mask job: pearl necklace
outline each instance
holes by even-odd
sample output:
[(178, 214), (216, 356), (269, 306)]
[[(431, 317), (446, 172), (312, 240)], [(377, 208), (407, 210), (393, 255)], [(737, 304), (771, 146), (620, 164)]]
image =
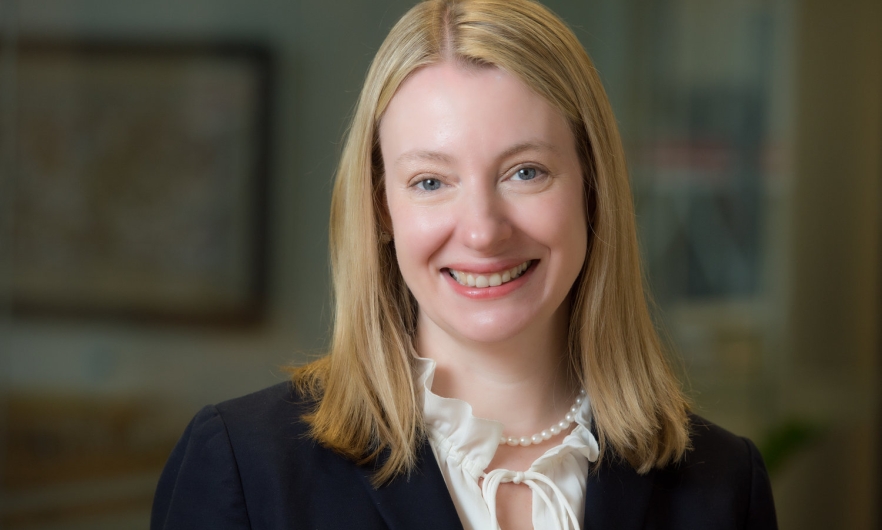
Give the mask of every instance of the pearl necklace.
[(584, 388), (576, 398), (575, 402), (563, 419), (549, 428), (542, 431), (531, 436), (518, 437), (508, 436), (500, 436), (499, 445), (506, 444), (510, 446), (528, 446), (534, 444), (539, 444), (565, 431), (575, 419), (586, 396)]

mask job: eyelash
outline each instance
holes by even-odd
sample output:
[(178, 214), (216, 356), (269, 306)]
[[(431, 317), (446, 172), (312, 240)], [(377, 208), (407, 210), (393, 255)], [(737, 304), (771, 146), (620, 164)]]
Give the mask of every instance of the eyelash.
[[(509, 179), (519, 182), (533, 182), (547, 175), (547, 171), (535, 166), (523, 166), (516, 169)], [(428, 177), (415, 181), (412, 186), (422, 193), (431, 193), (441, 188), (445, 184), (442, 180), (436, 177)], [(535, 174), (532, 178), (522, 180), (514, 178), (523, 170), (531, 170), (535, 172)], [(426, 189), (423, 187), (424, 183), (431, 182), (433, 181), (438, 183), (438, 187), (434, 189)]]
[[(535, 180), (545, 175), (545, 172), (541, 169), (537, 167), (533, 166), (522, 166), (524, 167), (517, 168), (513, 174), (512, 179), (517, 181), (530, 182)], [(520, 172), (526, 170), (532, 170), (535, 174), (532, 178), (528, 179), (514, 179), (514, 177), (518, 176)]]
[[(416, 188), (419, 192), (428, 193), (435, 191), (440, 188), (443, 184), (440, 179), (431, 177), (425, 178), (419, 180), (412, 185)], [(429, 190), (430, 189), (425, 189), (420, 185), (431, 181), (438, 182), (438, 188), (433, 189)]]

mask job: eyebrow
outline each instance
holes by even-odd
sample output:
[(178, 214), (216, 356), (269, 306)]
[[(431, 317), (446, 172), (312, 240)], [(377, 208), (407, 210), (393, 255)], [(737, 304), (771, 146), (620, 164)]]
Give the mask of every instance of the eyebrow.
[(453, 159), (451, 156), (440, 152), (427, 150), (413, 150), (402, 154), (395, 162), (399, 164), (411, 161), (425, 160), (444, 163), (451, 163)]
[[(442, 152), (427, 150), (413, 150), (402, 154), (395, 162), (399, 164), (411, 161), (425, 160), (449, 164), (453, 162), (453, 157)], [(540, 141), (527, 141), (515, 145), (502, 152), (499, 158), (505, 159), (526, 151), (550, 151), (554, 153), (558, 151), (557, 147), (553, 144)]]
[(505, 150), (502, 154), (500, 158), (504, 159), (526, 151), (550, 151), (555, 154), (558, 150), (557, 147), (553, 144), (547, 142), (537, 141), (527, 141), (513, 146)]

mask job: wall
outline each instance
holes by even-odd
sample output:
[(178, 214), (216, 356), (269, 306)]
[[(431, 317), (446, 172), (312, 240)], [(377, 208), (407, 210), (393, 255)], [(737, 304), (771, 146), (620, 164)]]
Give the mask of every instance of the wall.
[[(703, 384), (696, 356), (687, 365), (700, 412), (761, 442), (774, 419), (796, 416), (825, 427), (814, 443), (792, 457), (773, 478), (783, 528), (876, 528), (878, 438), (876, 432), (879, 338), (879, 210), (882, 139), (882, 66), (878, 1), (858, 0), (834, 4), (808, 0), (799, 3), (775, 2), (772, 9), (781, 25), (770, 48), (776, 74), (769, 90), (769, 134), (780, 143), (783, 160), (764, 207), (764, 285), (759, 300), (687, 303), (666, 308), (675, 324), (702, 333), (722, 329), (727, 333), (761, 333), (763, 342), (742, 386), (732, 386), (726, 372), (744, 365), (716, 362), (729, 356), (706, 341), (694, 350), (715, 363), (714, 382)], [(164, 411), (156, 428), (174, 439), (200, 406), (250, 392), (286, 378), (279, 367), (320, 355), (330, 323), (326, 225), (332, 176), (346, 124), (369, 62), (390, 27), (411, 1), (357, 2), (338, 0), (205, 0), (138, 2), (131, 0), (0, 0), (5, 56), (9, 60), (10, 28), (23, 37), (132, 39), (137, 41), (241, 39), (267, 42), (276, 52), (270, 175), (269, 308), (265, 322), (249, 329), (173, 326), (103, 320), (13, 319), (0, 307), (0, 394), (88, 399), (73, 411), (84, 414), (96, 403), (147, 403)], [(654, 49), (661, 34), (658, 13), (680, 13), (681, 40), (670, 48), (681, 54), (675, 74), (681, 84), (708, 82), (752, 70), (741, 51), (752, 42), (742, 34), (730, 47), (701, 25), (714, 28), (751, 9), (762, 10), (767, 3), (749, 2), (736, 9), (724, 2), (702, 2), (706, 13), (689, 1), (649, 2), (645, 0), (578, 2), (559, 0), (547, 4), (570, 23), (595, 60), (610, 95), (631, 155), (657, 124)], [(145, 467), (132, 477), (98, 478), (24, 489), (0, 498), (0, 514), (30, 503), (33, 514), (48, 506), (98, 506), (115, 491), (136, 503), (106, 513), (9, 523), (8, 528), (143, 528), (157, 470)], [(0, 306), (5, 299), (9, 256), (1, 256)], [(12, 184), (8, 169), (0, 177), (0, 194)], [(9, 101), (0, 106), (0, 123), (9, 123)], [(716, 69), (724, 58), (735, 60), (737, 67)], [(720, 45), (695, 50), (709, 39)], [(0, 157), (9, 158), (8, 146), (0, 146)]]

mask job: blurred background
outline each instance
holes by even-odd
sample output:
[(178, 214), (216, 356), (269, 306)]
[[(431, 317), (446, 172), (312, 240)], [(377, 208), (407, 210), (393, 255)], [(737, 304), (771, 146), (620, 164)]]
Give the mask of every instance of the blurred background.
[[(285, 379), (281, 367), (320, 355), (330, 323), (326, 225), (332, 176), (344, 130), (369, 62), (389, 28), (413, 2), (320, 0), (0, 0), (0, 530), (146, 529), (153, 489), (165, 459), (190, 418), (203, 405), (247, 393)], [(880, 363), (880, 210), (882, 186), (882, 3), (877, 0), (653, 0), (549, 0), (547, 4), (571, 25), (594, 59), (620, 121), (633, 178), (642, 249), (659, 322), (679, 357), (685, 383), (699, 413), (759, 443), (770, 472), (783, 529), (880, 529), (879, 367)]]

